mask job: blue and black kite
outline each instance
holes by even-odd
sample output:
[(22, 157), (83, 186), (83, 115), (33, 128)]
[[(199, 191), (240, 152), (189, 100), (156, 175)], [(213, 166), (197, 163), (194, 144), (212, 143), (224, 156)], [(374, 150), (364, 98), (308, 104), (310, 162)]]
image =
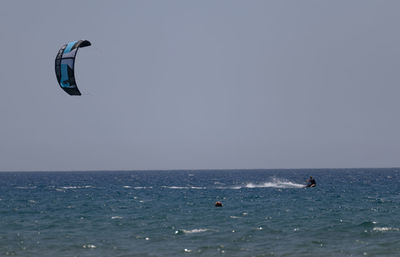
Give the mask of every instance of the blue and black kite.
[(69, 43), (62, 46), (57, 55), (55, 61), (55, 71), (58, 82), (60, 86), (64, 91), (70, 95), (81, 95), (76, 83), (75, 79), (74, 70), (75, 58), (79, 47), (86, 47), (91, 45), (90, 41), (84, 40), (74, 41)]

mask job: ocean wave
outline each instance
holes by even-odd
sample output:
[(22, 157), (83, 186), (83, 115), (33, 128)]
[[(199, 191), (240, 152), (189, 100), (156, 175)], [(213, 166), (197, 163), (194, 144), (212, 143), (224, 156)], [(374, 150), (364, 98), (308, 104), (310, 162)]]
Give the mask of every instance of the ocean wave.
[(14, 188), (19, 189), (28, 190), (31, 189), (35, 189), (38, 187), (34, 186), (18, 186)]
[(146, 189), (151, 189), (154, 187), (134, 187), (135, 190)]
[(82, 246), (83, 248), (88, 249), (94, 249), (97, 247), (93, 244), (86, 244)]
[(70, 190), (77, 189), (83, 189), (94, 188), (94, 187), (90, 185), (87, 185), (83, 186), (63, 186), (55, 189), (58, 191)]
[(112, 216), (111, 219), (122, 219), (124, 217), (118, 216)]
[(162, 186), (162, 188), (173, 189), (189, 189), (189, 187), (185, 187), (175, 186)]
[(373, 230), (374, 231), (382, 232), (393, 231), (400, 231), (400, 228), (386, 227), (374, 227)]
[(202, 187), (188, 186), (183, 187), (181, 186), (162, 186), (162, 188), (173, 189), (181, 189), (179, 190), (187, 189), (185, 190), (189, 189), (193, 189), (202, 190), (207, 189), (206, 187)]
[(200, 228), (198, 229), (187, 230), (183, 229), (175, 231), (175, 234), (180, 234), (182, 233), (187, 234), (200, 233), (208, 231), (208, 229)]
[(225, 183), (222, 183), (218, 181), (215, 181), (214, 184), (217, 185), (225, 185)]
[(238, 190), (244, 188), (244, 186), (231, 186), (227, 187), (216, 187), (216, 189), (220, 189), (223, 190), (227, 189), (234, 190)]
[(126, 185), (125, 186), (121, 186), (125, 189), (130, 189), (132, 188), (136, 190), (147, 189), (151, 189), (154, 187), (149, 186), (151, 187), (142, 186), (138, 186), (134, 187)]
[(232, 216), (229, 217), (233, 219), (238, 219), (242, 217), (232, 215)]
[(378, 223), (375, 221), (366, 221), (361, 223), (357, 226), (364, 227), (371, 227), (375, 225), (376, 224)]

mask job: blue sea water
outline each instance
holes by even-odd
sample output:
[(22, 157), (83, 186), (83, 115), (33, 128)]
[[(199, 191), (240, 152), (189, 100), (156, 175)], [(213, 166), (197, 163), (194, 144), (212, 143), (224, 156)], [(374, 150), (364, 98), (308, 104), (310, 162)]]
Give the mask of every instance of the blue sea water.
[[(263, 170), (113, 171), (89, 172), (0, 172), (0, 256), (191, 256), (400, 256), (400, 169)], [(304, 188), (305, 180), (311, 175), (316, 178), (317, 188)], [(213, 207), (216, 200), (224, 203), (222, 208)]]

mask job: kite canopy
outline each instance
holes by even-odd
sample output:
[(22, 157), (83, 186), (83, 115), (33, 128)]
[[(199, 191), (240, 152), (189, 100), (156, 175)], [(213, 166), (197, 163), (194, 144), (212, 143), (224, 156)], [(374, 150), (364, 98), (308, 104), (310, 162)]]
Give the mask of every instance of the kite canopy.
[(70, 95), (81, 95), (76, 83), (75, 79), (74, 70), (75, 58), (79, 47), (86, 47), (91, 45), (90, 41), (84, 40), (74, 41), (69, 43), (62, 46), (57, 55), (55, 61), (55, 71), (58, 82), (60, 86), (64, 91)]

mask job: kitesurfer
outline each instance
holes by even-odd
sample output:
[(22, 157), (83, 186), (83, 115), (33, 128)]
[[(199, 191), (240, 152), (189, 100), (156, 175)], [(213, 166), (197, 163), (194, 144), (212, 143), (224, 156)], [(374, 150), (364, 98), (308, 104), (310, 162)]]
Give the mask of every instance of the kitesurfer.
[(311, 176), (310, 177), (307, 181), (307, 183), (306, 187), (315, 187), (316, 186), (316, 182), (314, 178)]

